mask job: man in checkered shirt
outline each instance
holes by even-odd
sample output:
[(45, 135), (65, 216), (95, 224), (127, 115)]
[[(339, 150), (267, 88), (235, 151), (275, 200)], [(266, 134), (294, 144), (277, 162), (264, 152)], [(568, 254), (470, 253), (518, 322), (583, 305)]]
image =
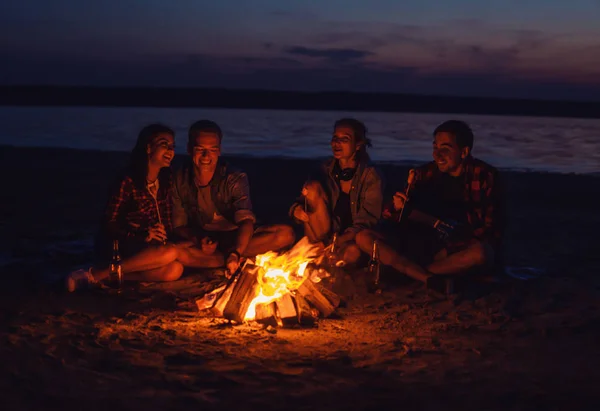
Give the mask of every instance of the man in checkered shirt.
[(248, 176), (221, 159), (221, 142), (223, 135), (221, 128), (214, 122), (209, 120), (201, 120), (191, 125), (188, 134), (188, 145), (189, 161), (175, 172), (173, 188), (173, 224), (175, 233), (179, 238), (191, 241), (194, 245), (180, 250), (178, 259), (186, 267), (210, 267), (215, 253), (222, 253), (222, 260), (231, 275), (239, 268), (242, 258), (280, 250), (294, 243), (295, 237), (291, 226), (280, 224), (256, 226), (256, 219), (252, 206)]
[[(425, 266), (432, 275), (449, 275), (479, 272), (483, 268), (489, 268), (500, 265), (502, 261), (502, 246), (505, 222), (504, 192), (499, 173), (495, 168), (471, 155), (474, 137), (471, 129), (465, 122), (450, 119), (438, 126), (433, 133), (433, 161), (414, 170), (404, 191), (395, 194), (392, 202), (384, 208), (383, 217), (385, 221), (378, 232), (366, 231), (356, 240), (364, 251), (370, 250), (375, 239), (379, 240), (381, 262), (402, 271), (407, 257)], [(386, 244), (386, 240), (395, 239), (395, 247)]]

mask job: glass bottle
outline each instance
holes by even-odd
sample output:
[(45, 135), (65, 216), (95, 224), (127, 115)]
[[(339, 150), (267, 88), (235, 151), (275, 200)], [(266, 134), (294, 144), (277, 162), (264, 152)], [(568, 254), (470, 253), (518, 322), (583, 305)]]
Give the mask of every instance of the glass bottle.
[(328, 263), (334, 267), (337, 262), (337, 233), (333, 233), (331, 245), (331, 247), (327, 255), (328, 259)]
[(123, 278), (122, 268), (118, 240), (113, 240), (113, 252), (112, 257), (109, 268), (109, 284), (111, 288), (120, 289), (122, 288)]
[(380, 267), (379, 252), (379, 248), (377, 240), (374, 240), (373, 247), (371, 257), (368, 267), (369, 274), (369, 278), (372, 279), (374, 287), (379, 287), (380, 275)]

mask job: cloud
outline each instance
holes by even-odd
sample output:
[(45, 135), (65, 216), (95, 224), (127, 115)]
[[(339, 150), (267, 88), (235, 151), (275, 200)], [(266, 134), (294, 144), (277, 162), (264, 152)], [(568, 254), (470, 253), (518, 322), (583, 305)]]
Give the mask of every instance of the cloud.
[(10, 64), (0, 66), (0, 76), (6, 84), (37, 84), (158, 87), (220, 87), (227, 88), (308, 91), (343, 91), (498, 97), (512, 98), (517, 97), (582, 100), (596, 100), (600, 94), (600, 85), (574, 84), (566, 81), (516, 78), (507, 75), (499, 69), (476, 73), (466, 72), (428, 72), (421, 69), (407, 66), (399, 66), (391, 69), (367, 64), (360, 61), (353, 65), (308, 66), (291, 57), (221, 57), (205, 54), (196, 55), (148, 57), (142, 61), (117, 62), (70, 59), (66, 56), (52, 59), (31, 58), (18, 60), (12, 55)]
[(310, 48), (302, 46), (292, 46), (284, 48), (284, 52), (289, 54), (303, 56), (319, 58), (324, 58), (331, 61), (344, 62), (355, 60), (360, 60), (375, 54), (369, 51), (354, 49), (340, 49), (336, 48), (322, 49)]
[(416, 67), (427, 73), (469, 73), (473, 74), (491, 72), (522, 78), (533, 78), (538, 75), (559, 81), (579, 77), (594, 83), (594, 76), (600, 79), (600, 39), (590, 45), (590, 38), (578, 37), (574, 33), (547, 32), (531, 29), (510, 29), (493, 26), (484, 21), (475, 19), (445, 21), (431, 26), (398, 24), (386, 22), (337, 22), (333, 21), (325, 22), (322, 29), (308, 36), (306, 42), (299, 45), (317, 44), (323, 49), (352, 49), (370, 52), (369, 63), (390, 68), (407, 66)]
[(267, 13), (267, 17), (274, 17), (278, 19), (293, 20), (298, 20), (302, 21), (309, 20), (318, 20), (318, 15), (314, 12), (302, 10), (275, 10)]

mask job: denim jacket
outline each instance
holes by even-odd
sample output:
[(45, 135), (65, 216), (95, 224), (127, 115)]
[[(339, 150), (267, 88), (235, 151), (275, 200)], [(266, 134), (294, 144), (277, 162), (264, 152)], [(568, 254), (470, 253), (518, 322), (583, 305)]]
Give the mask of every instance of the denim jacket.
[[(352, 217), (352, 226), (345, 230), (356, 233), (364, 229), (373, 228), (378, 222), (381, 216), (383, 201), (383, 180), (380, 173), (372, 163), (368, 160), (359, 163), (352, 181), (351, 189), (349, 193), (350, 197), (350, 205)], [(319, 170), (319, 175), (316, 179), (321, 182), (328, 198), (328, 207), (332, 217), (333, 228), (336, 232), (339, 231), (339, 220), (332, 214), (340, 195), (340, 188), (333, 173), (336, 159), (332, 158), (322, 164)], [(295, 207), (303, 204), (300, 198), (290, 209), (290, 215), (293, 215)]]
[[(213, 177), (210, 182), (212, 200), (218, 212), (231, 223), (237, 225), (244, 220), (256, 221), (252, 208), (249, 185), (247, 174), (235, 169), (220, 159)], [(173, 180), (173, 227), (187, 226), (196, 230), (202, 228), (202, 222), (198, 204), (198, 191), (194, 177), (194, 167), (190, 160), (185, 165), (175, 172)]]

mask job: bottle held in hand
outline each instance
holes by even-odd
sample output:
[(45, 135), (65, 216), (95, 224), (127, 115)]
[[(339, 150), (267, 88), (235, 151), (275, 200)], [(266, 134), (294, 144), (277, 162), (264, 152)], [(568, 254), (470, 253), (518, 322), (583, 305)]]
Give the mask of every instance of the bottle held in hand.
[(113, 240), (113, 252), (112, 257), (109, 268), (109, 287), (121, 290), (123, 282), (123, 277), (121, 261), (119, 249), (119, 245), (118, 240)]
[(338, 236), (337, 233), (333, 233), (332, 241), (330, 247), (329, 251), (327, 253), (327, 263), (332, 266), (335, 266), (337, 262), (338, 258), (337, 253), (338, 252), (337, 239)]

